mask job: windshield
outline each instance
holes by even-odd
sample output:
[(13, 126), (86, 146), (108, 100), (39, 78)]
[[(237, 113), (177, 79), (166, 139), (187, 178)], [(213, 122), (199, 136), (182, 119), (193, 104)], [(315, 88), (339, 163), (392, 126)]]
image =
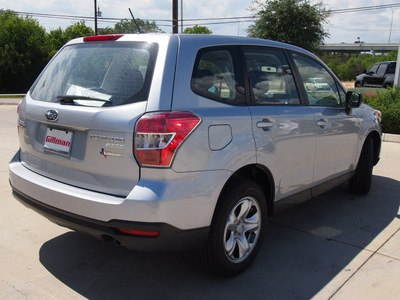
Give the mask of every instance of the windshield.
[(146, 101), (148, 96), (158, 48), (156, 44), (140, 43), (124, 43), (106, 42), (104, 43), (87, 43), (67, 46), (61, 51), (57, 55), (45, 69), (32, 88), (31, 95), (33, 99), (49, 102), (58, 102), (69, 104), (92, 106), (113, 106), (142, 101)]

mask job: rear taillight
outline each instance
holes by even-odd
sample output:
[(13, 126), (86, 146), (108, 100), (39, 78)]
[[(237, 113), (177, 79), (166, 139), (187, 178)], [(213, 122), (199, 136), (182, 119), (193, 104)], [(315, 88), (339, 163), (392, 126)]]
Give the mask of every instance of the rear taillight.
[(196, 127), (200, 122), (200, 118), (194, 114), (183, 112), (162, 112), (160, 113), (149, 113), (142, 116), (138, 121), (136, 126), (135, 141), (135, 153), (139, 163), (144, 166), (169, 167), (178, 148), (187, 137)]

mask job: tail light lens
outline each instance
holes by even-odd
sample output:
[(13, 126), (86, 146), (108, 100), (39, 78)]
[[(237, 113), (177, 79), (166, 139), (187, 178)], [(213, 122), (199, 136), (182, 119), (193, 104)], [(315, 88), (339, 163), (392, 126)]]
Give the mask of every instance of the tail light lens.
[(200, 118), (194, 114), (183, 112), (163, 112), (159, 113), (151, 113), (143, 115), (138, 121), (136, 126), (135, 141), (135, 154), (141, 166), (169, 167), (178, 148), (187, 137), (197, 126), (200, 122)]

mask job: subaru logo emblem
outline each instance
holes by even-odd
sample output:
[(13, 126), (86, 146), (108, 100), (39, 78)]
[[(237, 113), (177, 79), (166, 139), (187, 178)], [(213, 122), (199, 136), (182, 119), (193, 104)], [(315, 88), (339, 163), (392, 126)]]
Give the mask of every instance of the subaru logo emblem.
[(48, 110), (45, 114), (46, 119), (50, 121), (54, 121), (58, 120), (59, 116), (57, 111), (53, 109), (49, 109), (51, 110)]

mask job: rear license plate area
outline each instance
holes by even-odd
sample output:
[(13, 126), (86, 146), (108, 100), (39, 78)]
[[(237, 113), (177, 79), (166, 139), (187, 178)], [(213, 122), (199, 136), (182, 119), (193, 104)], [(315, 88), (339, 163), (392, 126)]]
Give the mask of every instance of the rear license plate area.
[(70, 156), (70, 155), (73, 133), (72, 131), (65, 131), (56, 129), (48, 128), (47, 129), (47, 130), (43, 148), (46, 151), (52, 152), (66, 156)]

